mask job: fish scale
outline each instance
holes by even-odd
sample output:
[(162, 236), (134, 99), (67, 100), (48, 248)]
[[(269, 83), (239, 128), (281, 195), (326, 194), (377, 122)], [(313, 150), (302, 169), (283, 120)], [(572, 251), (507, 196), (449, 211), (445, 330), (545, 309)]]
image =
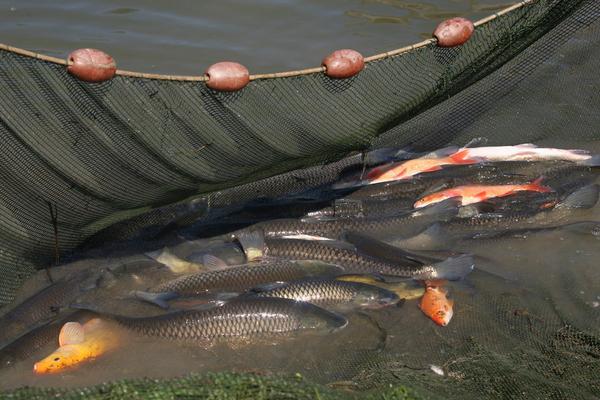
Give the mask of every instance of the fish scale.
[(145, 336), (174, 340), (193, 341), (211, 340), (221, 338), (248, 337), (267, 335), (289, 334), (297, 331), (322, 329), (332, 331), (345, 326), (347, 322), (343, 317), (310, 304), (277, 298), (247, 298), (237, 301), (232, 301), (220, 307), (204, 310), (181, 311), (156, 317), (133, 318), (121, 316), (109, 316), (125, 328)]
[(266, 236), (273, 237), (292, 236), (302, 234), (337, 239), (345, 232), (350, 231), (364, 232), (379, 237), (393, 235), (406, 237), (416, 235), (433, 223), (440, 221), (447, 221), (458, 213), (457, 203), (454, 199), (422, 209), (392, 216), (367, 218), (341, 218), (321, 220), (315, 219), (298, 220), (294, 219), (282, 219), (269, 221), (257, 224), (252, 229), (261, 229)]
[(265, 238), (265, 255), (269, 256), (289, 259), (306, 260), (318, 260), (342, 266), (347, 273), (380, 273), (386, 275), (390, 275), (407, 277), (411, 277), (423, 274), (432, 269), (432, 266), (424, 265), (404, 265), (404, 266), (376, 259), (367, 255), (363, 255), (350, 249), (340, 248), (332, 246), (325, 241), (317, 241), (293, 239), (281, 239)]
[(181, 295), (196, 295), (211, 290), (238, 292), (260, 284), (279, 281), (289, 281), (315, 275), (323, 275), (339, 273), (339, 268), (325, 265), (302, 265), (288, 261), (264, 262), (257, 265), (243, 265), (223, 270), (199, 273), (181, 277), (164, 283), (150, 290), (154, 293), (167, 292), (175, 292)]
[[(309, 302), (324, 307), (341, 305), (374, 306), (391, 305), (397, 303), (399, 299), (397, 295), (387, 290), (370, 285), (360, 283), (334, 280), (307, 280), (289, 283), (274, 288), (257, 294), (260, 297), (277, 297)], [(356, 298), (362, 294), (362, 298)]]

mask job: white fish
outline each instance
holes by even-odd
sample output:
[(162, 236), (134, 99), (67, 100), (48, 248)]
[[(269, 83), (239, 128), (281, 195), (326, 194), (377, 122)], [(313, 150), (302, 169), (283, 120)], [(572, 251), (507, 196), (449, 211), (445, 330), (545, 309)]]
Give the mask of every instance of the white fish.
[(467, 148), (460, 149), (466, 152), (466, 158), (475, 158), (487, 161), (548, 161), (557, 160), (579, 162), (589, 160), (593, 157), (589, 151), (577, 149), (544, 148), (528, 143), (511, 146), (491, 146)]

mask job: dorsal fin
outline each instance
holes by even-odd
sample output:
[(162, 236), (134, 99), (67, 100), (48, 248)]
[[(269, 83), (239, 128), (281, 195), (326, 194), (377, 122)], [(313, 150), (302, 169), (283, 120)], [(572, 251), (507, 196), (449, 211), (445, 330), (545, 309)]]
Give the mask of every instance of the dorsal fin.
[(81, 343), (84, 341), (85, 337), (84, 327), (80, 323), (76, 322), (68, 322), (63, 325), (60, 331), (59, 336), (59, 346), (63, 347), (62, 346)]
[(343, 236), (345, 240), (355, 246), (358, 251), (363, 254), (384, 261), (395, 264), (421, 266), (423, 263), (419, 261), (418, 257), (399, 248), (380, 241), (368, 236), (355, 232), (345, 232)]

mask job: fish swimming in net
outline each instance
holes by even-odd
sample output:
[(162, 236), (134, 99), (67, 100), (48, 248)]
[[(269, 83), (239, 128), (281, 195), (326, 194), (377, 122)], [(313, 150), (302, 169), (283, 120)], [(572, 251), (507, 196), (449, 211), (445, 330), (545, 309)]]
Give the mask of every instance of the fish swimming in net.
[(388, 290), (375, 286), (362, 283), (335, 280), (313, 279), (308, 280), (302, 280), (279, 285), (267, 285), (266, 289), (257, 289), (257, 297), (272, 297), (292, 299), (298, 301), (304, 301), (329, 309), (339, 310), (357, 308), (363, 308), (376, 309), (394, 305), (398, 303), (400, 299), (396, 294)]
[(452, 318), (454, 301), (447, 298), (447, 290), (442, 286), (443, 282), (437, 281), (427, 281), (425, 292), (418, 307), (433, 321), (440, 326), (447, 326)]
[(301, 333), (309, 333), (324, 334), (334, 332), (346, 326), (347, 320), (341, 316), (311, 304), (287, 299), (250, 297), (231, 300), (223, 305), (206, 309), (186, 310), (150, 317), (131, 317), (103, 314), (103, 318), (108, 318), (130, 331), (143, 336), (189, 343), (205, 347), (211, 346), (215, 340), (257, 339), (266, 338), (288, 337)]
[(453, 198), (460, 199), (460, 205), (466, 205), (480, 202), (491, 198), (508, 196), (520, 191), (551, 192), (554, 190), (550, 187), (541, 185), (542, 178), (539, 178), (529, 184), (517, 185), (471, 185), (459, 186), (433, 193), (425, 196), (415, 202), (414, 207), (419, 208), (432, 205), (438, 202)]

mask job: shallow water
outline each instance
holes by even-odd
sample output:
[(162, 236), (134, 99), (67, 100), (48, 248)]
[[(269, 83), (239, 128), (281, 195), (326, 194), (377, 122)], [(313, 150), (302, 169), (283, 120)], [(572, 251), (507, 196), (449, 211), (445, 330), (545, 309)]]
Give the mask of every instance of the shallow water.
[[(124, 378), (151, 377), (160, 378), (180, 376), (192, 372), (231, 371), (273, 374), (300, 374), (313, 381), (331, 385), (362, 389), (390, 382), (448, 384), (457, 386), (496, 376), (507, 378), (515, 369), (527, 375), (527, 368), (534, 368), (537, 373), (559, 380), (564, 373), (595, 361), (593, 342), (585, 341), (585, 335), (600, 335), (600, 272), (596, 266), (600, 251), (600, 237), (597, 232), (581, 233), (558, 229), (512, 238), (461, 243), (460, 250), (477, 255), (476, 270), (463, 281), (448, 283), (450, 295), (455, 301), (453, 318), (447, 327), (438, 327), (418, 309), (419, 300), (407, 300), (401, 306), (349, 314), (350, 323), (344, 330), (328, 335), (301, 335), (281, 340), (264, 340), (230, 344), (220, 343), (204, 348), (131, 336), (124, 347), (78, 369), (51, 376), (36, 376), (32, 370), (33, 362), (46, 356), (53, 346), (40, 351), (36, 358), (0, 370), (0, 389), (24, 386), (83, 386)], [(162, 313), (158, 308), (127, 299), (128, 290), (148, 288), (172, 275), (150, 262), (147, 268), (122, 270), (115, 283), (82, 299), (103, 309), (127, 315), (152, 315)], [(572, 219), (600, 221), (600, 205), (588, 210), (576, 210)], [(98, 268), (102, 261), (78, 261), (79, 268)], [(39, 282), (25, 288), (21, 298), (38, 290)], [(451, 381), (446, 381), (432, 370), (432, 366), (439, 367)], [(41, 272), (37, 278), (43, 284), (45, 275)]]
[(0, 0), (0, 42), (63, 58), (75, 48), (90, 47), (102, 49), (115, 57), (120, 68), (160, 73), (200, 75), (212, 63), (225, 60), (233, 60), (243, 63), (253, 72), (270, 72), (316, 66), (331, 51), (341, 48), (353, 48), (367, 55), (405, 46), (428, 37), (440, 20), (460, 14), (477, 20), (507, 6), (511, 2), (500, 2), (493, 0), (473, 0), (469, 1), (443, 0), (416, 2), (401, 0), (336, 0), (332, 1), (298, 0), (275, 1), (267, 0), (249, 2), (240, 0), (170, 1), (82, 1)]

